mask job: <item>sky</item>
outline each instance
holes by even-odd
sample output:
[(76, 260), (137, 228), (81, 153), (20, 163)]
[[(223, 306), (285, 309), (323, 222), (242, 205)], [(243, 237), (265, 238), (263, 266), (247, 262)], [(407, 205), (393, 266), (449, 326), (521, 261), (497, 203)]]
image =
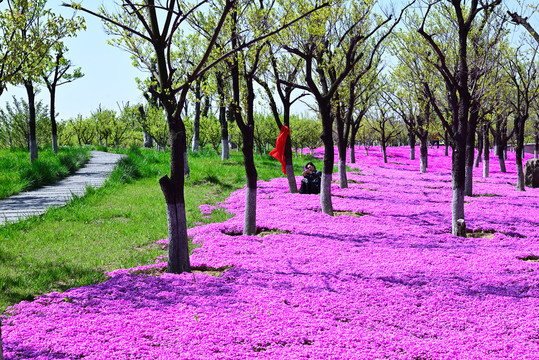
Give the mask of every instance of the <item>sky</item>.
[[(66, 39), (65, 43), (69, 49), (65, 57), (72, 61), (73, 67), (80, 67), (85, 76), (72, 82), (58, 87), (57, 92), (56, 108), (60, 121), (75, 117), (80, 114), (84, 117), (88, 116), (101, 105), (104, 109), (118, 110), (118, 104), (129, 102), (133, 104), (143, 101), (142, 93), (137, 87), (135, 77), (145, 78), (146, 74), (139, 71), (131, 64), (130, 55), (126, 52), (107, 44), (109, 36), (105, 34), (100, 20), (80, 12), (77, 14), (85, 17), (87, 29), (79, 32), (76, 38)], [(0, 107), (4, 108), (7, 101), (11, 103), (13, 95), (27, 101), (27, 96), (24, 87), (17, 87), (9, 86), (8, 91), (3, 93), (0, 99)], [(58, 0), (48, 1), (48, 7), (56, 12), (68, 17), (73, 13), (72, 9), (64, 8), (59, 5), (64, 1)], [(49, 105), (49, 94), (46, 87), (42, 87), (37, 99), (42, 99), (45, 104)], [(97, 8), (97, 1), (86, 1), (85, 6)]]

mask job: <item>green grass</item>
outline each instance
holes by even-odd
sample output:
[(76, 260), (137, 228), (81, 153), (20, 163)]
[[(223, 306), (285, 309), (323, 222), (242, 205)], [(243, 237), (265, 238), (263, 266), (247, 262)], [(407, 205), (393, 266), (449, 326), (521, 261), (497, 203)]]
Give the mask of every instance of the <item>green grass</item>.
[[(163, 253), (154, 242), (167, 237), (167, 225), (165, 201), (157, 180), (170, 170), (170, 155), (148, 150), (138, 150), (129, 151), (127, 159), (123, 160), (103, 188), (96, 190), (90, 189), (84, 198), (78, 198), (65, 207), (51, 210), (41, 217), (0, 227), (0, 313), (9, 305), (25, 300), (29, 300), (38, 295), (106, 281), (105, 271), (154, 263), (157, 256)], [(202, 204), (214, 204), (225, 199), (234, 190), (241, 188), (245, 185), (245, 173), (240, 153), (232, 153), (230, 160), (222, 163), (218, 154), (206, 152), (200, 154), (190, 154), (191, 177), (185, 181), (186, 208), (188, 228), (197, 223), (222, 222), (230, 216), (222, 210), (214, 210), (210, 218), (204, 218), (197, 207)], [(282, 176), (280, 163), (268, 156), (256, 156), (256, 164), (260, 181)], [(301, 166), (312, 158), (303, 157), (295, 160), (296, 174), (300, 174)], [(321, 168), (321, 161), (314, 160), (317, 168)]]
[(57, 157), (52, 151), (52, 149), (41, 149), (37, 160), (32, 163), (30, 163), (28, 150), (18, 149), (14, 149), (0, 150), (0, 200), (20, 192), (38, 188), (55, 182), (73, 173), (87, 162), (90, 156), (90, 150), (87, 148), (59, 148)]

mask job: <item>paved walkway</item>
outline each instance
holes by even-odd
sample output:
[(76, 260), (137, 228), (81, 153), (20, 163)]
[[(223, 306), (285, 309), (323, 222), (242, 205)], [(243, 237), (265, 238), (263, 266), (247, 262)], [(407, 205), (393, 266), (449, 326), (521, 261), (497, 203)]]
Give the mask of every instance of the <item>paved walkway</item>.
[(126, 155), (117, 154), (98, 151), (92, 151), (90, 160), (84, 167), (80, 169), (74, 174), (52, 185), (46, 186), (33, 191), (21, 193), (7, 198), (0, 201), (0, 227), (7, 222), (15, 222), (26, 218), (43, 214), (51, 207), (63, 206), (76, 196), (84, 196), (87, 186), (91, 186), (94, 188), (100, 188), (114, 169), (117, 162)]

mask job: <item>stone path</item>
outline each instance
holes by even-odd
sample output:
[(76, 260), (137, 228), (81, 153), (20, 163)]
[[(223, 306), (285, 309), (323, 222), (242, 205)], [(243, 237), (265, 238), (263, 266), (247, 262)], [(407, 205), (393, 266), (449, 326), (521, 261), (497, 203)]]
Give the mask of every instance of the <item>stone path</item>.
[(52, 185), (46, 186), (33, 191), (21, 193), (7, 198), (0, 201), (0, 227), (8, 222), (15, 222), (26, 218), (43, 214), (51, 207), (63, 206), (76, 196), (81, 196), (85, 194), (87, 186), (98, 188), (102, 186), (115, 167), (117, 162), (125, 155), (96, 151), (92, 151), (90, 160), (85, 166), (72, 175)]

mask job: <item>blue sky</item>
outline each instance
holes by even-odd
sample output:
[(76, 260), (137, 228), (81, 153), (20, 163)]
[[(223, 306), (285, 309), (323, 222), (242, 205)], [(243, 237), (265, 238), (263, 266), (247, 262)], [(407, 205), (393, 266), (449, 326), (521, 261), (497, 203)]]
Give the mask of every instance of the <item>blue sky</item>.
[[(57, 94), (56, 108), (59, 115), (59, 120), (66, 120), (77, 115), (88, 116), (100, 105), (104, 108), (118, 110), (118, 103), (130, 102), (132, 104), (144, 101), (138, 89), (134, 77), (146, 77), (146, 74), (142, 73), (131, 65), (130, 55), (126, 52), (107, 44), (108, 37), (103, 30), (101, 21), (85, 14), (87, 30), (79, 32), (78, 37), (64, 41), (70, 50), (65, 56), (71, 60), (75, 67), (80, 67), (85, 76), (71, 83), (58, 87)], [(24, 87), (17, 87), (9, 86), (8, 91), (4, 92), (0, 98), (0, 107), (5, 107), (5, 102), (12, 102), (12, 96), (27, 98)], [(62, 0), (55, 0), (48, 3), (48, 7), (65, 16), (70, 16), (73, 10), (61, 7)], [(42, 87), (37, 99), (42, 99), (45, 104), (49, 105), (49, 97), (47, 87)], [(88, 0), (85, 5), (94, 7), (97, 2)]]

